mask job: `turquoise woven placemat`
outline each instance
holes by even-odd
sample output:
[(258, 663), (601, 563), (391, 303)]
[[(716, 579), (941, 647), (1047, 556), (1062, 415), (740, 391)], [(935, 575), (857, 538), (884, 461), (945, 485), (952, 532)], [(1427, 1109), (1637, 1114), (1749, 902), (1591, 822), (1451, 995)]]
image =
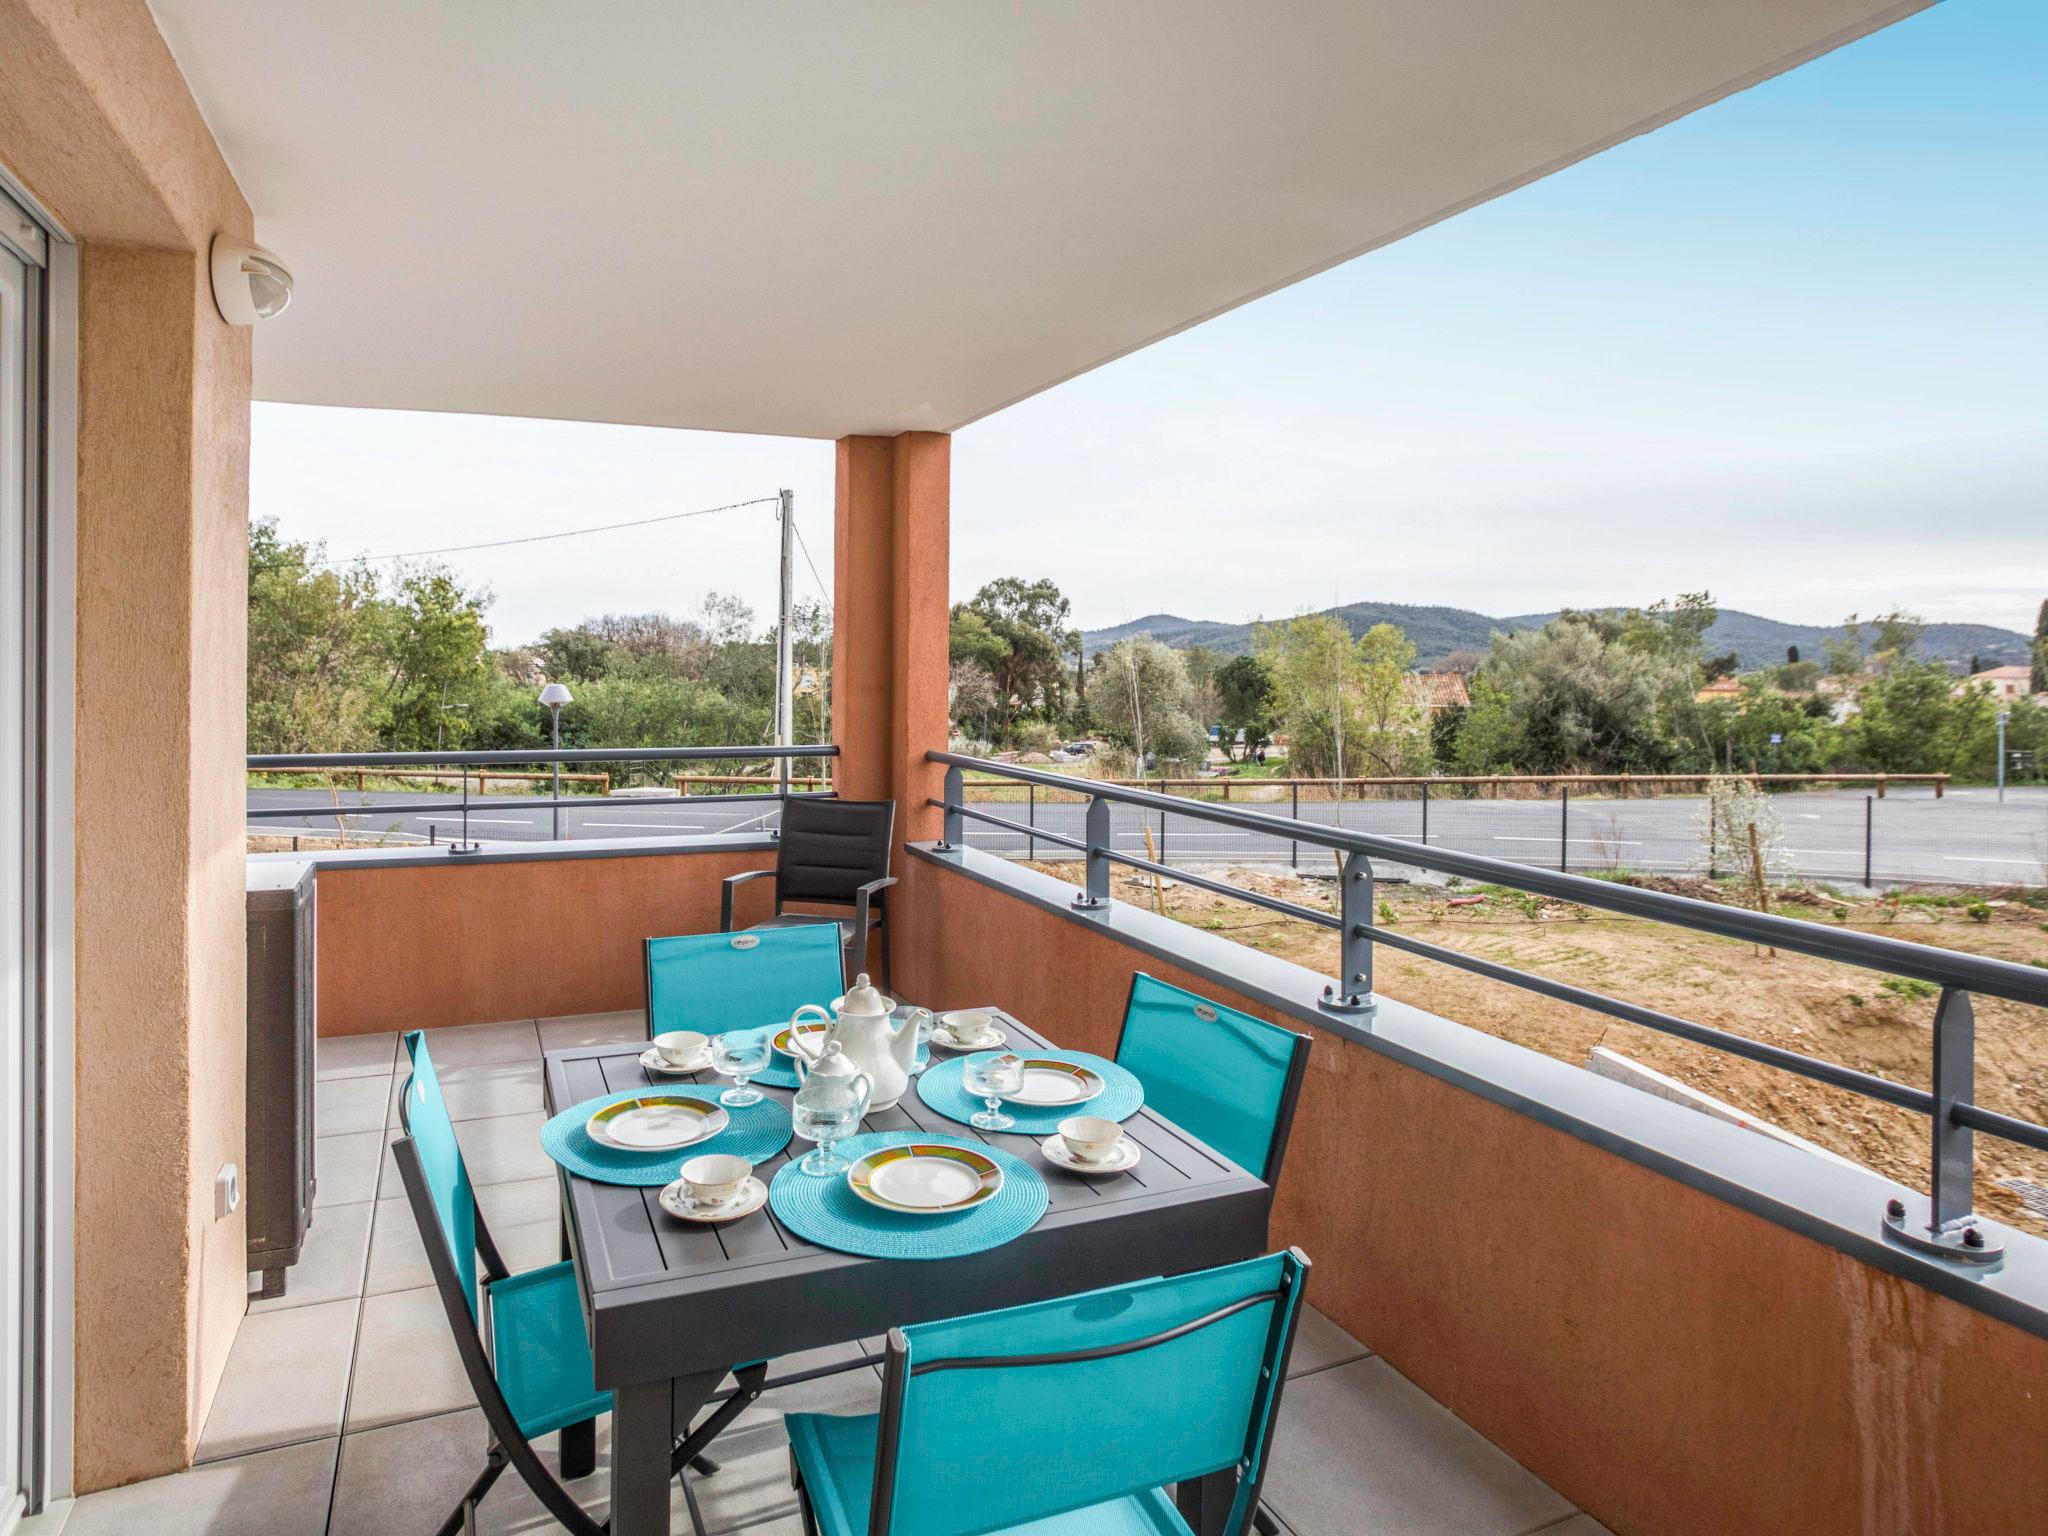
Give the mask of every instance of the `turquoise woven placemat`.
[(572, 1172), (599, 1182), (626, 1185), (663, 1186), (677, 1179), (681, 1163), (708, 1153), (727, 1153), (742, 1156), (757, 1165), (783, 1151), (792, 1137), (790, 1113), (782, 1102), (767, 1097), (757, 1104), (727, 1110), (730, 1124), (716, 1135), (683, 1148), (661, 1152), (628, 1152), (593, 1141), (585, 1127), (597, 1109), (620, 1100), (656, 1094), (674, 1094), (714, 1102), (724, 1087), (683, 1084), (634, 1089), (603, 1095), (572, 1107), (549, 1119), (540, 1130), (543, 1148), (555, 1162)]
[[(1015, 1132), (1041, 1134), (1054, 1133), (1063, 1120), (1079, 1115), (1097, 1116), (1123, 1122), (1143, 1106), (1143, 1086), (1137, 1077), (1122, 1066), (1093, 1054), (1078, 1051), (1023, 1049), (1018, 1053), (1030, 1058), (1058, 1060), (1091, 1068), (1104, 1079), (1104, 1091), (1095, 1098), (1079, 1105), (1032, 1108), (1007, 1103), (1002, 1108), (1015, 1119)], [(973, 1056), (963, 1056), (942, 1063), (917, 1078), (917, 1094), (927, 1106), (958, 1123), (969, 1124), (972, 1114), (986, 1107), (983, 1098), (969, 1094), (961, 1084), (965, 1065)]]
[[(773, 1051), (771, 1046), (770, 1065), (752, 1076), (751, 1081), (763, 1086), (793, 1089), (799, 1086), (794, 1066), (788, 1057)], [(930, 1046), (928, 1042), (919, 1045), (916, 1068), (921, 1071), (930, 1062)], [(784, 1027), (779, 1025), (758, 1032), (771, 1038)]]
[(854, 1195), (843, 1174), (821, 1177), (804, 1174), (793, 1159), (775, 1174), (769, 1189), (770, 1207), (786, 1229), (815, 1244), (846, 1253), (874, 1258), (930, 1260), (957, 1257), (997, 1247), (1029, 1231), (1048, 1208), (1049, 1196), (1044, 1180), (1032, 1167), (1011, 1154), (978, 1141), (952, 1136), (900, 1131), (863, 1134), (835, 1144), (850, 1161), (882, 1148), (913, 1142), (963, 1146), (987, 1155), (1001, 1167), (1005, 1180), (996, 1195), (972, 1210), (949, 1216), (915, 1216), (882, 1210)]

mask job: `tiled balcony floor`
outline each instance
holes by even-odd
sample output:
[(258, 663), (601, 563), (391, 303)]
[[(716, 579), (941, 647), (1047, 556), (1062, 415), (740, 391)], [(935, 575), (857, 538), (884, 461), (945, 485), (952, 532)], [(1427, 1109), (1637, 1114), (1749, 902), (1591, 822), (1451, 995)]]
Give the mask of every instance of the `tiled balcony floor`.
[[(318, 1202), (303, 1261), (289, 1273), (287, 1296), (250, 1305), (190, 1472), (79, 1499), (59, 1529), (69, 1536), (430, 1536), (481, 1464), (486, 1431), (462, 1373), (387, 1146), (397, 1124), (398, 1040), (394, 1035), (322, 1042), (318, 1090)], [(1296, 1347), (1267, 1502), (1297, 1536), (1597, 1536), (1602, 1529), (1325, 1318), (1312, 1312)], [(640, 1038), (642, 1018), (637, 1013), (435, 1030), (431, 1046), (480, 1199), (508, 1263), (517, 1271), (559, 1257), (558, 1200), (552, 1167), (537, 1144), (542, 1115), (541, 1050), (583, 1041)], [(873, 1411), (880, 1373), (864, 1369), (770, 1395), (719, 1441), (720, 1473), (695, 1485), (710, 1529), (756, 1536), (799, 1536), (779, 1415), (786, 1410)], [(514, 1475), (507, 1474), (484, 1502), (479, 1529), (496, 1534), (557, 1529)], [(598, 1473), (574, 1488), (589, 1508), (602, 1511), (609, 1445), (601, 1423)], [(678, 1491), (674, 1529), (690, 1529)]]

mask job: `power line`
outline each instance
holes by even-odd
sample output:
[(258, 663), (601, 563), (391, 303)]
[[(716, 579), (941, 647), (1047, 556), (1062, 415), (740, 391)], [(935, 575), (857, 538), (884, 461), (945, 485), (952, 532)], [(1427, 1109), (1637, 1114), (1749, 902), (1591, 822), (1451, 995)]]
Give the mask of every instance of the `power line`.
[(791, 527), (799, 547), (819, 589), (821, 596), (829, 600), (831, 595), (823, 580), (803, 538), (800, 526), (791, 518)]
[(387, 554), (359, 556), (355, 561), (328, 560), (320, 563), (327, 566), (411, 559), (526, 544), (639, 527), (699, 517), (759, 505), (776, 505), (779, 497), (769, 496), (719, 506), (629, 521), (470, 544)]

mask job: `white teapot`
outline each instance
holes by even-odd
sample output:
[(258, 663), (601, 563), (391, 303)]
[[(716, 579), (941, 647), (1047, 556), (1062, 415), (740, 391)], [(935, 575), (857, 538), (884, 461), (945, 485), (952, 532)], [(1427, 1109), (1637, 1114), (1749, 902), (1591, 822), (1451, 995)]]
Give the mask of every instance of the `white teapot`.
[(914, 1008), (902, 1020), (895, 1019), (895, 1003), (878, 991), (863, 972), (844, 996), (835, 1000), (832, 1011), (810, 1003), (798, 1008), (790, 1023), (795, 1027), (812, 1016), (829, 1022), (821, 1037), (792, 1030), (789, 1049), (805, 1062), (815, 1065), (829, 1047), (836, 1044), (858, 1072), (866, 1075), (871, 1084), (870, 1113), (894, 1106), (907, 1090), (915, 1065), (920, 1023), (932, 1019), (928, 1010)]

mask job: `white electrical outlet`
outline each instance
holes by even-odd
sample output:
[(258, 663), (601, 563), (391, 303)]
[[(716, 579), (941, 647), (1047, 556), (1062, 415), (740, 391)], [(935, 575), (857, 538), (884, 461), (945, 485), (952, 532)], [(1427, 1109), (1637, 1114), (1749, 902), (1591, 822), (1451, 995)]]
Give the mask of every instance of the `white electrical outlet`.
[(227, 1218), (238, 1209), (240, 1201), (239, 1172), (237, 1165), (229, 1163), (222, 1166), (216, 1177), (215, 1186), (216, 1219)]

